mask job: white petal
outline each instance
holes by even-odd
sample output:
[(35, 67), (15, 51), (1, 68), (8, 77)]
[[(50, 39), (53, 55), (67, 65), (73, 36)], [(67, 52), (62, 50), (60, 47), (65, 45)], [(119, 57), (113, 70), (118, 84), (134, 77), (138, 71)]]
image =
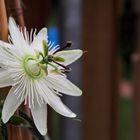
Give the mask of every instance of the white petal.
[(24, 47), (28, 45), (27, 44), (24, 38), (24, 37), (17, 26), (15, 21), (11, 16), (9, 19), (9, 31), (14, 45), (20, 47), (22, 47), (24, 44)]
[(41, 104), (41, 106), (38, 106), (40, 105), (36, 102), (38, 101), (34, 102), (34, 107), (31, 108), (32, 115), (34, 120), (34, 122), (39, 132), (43, 135), (45, 135), (47, 132), (47, 105), (45, 104)]
[(80, 96), (82, 93), (82, 91), (80, 89), (67, 79), (66, 78), (66, 77), (58, 75), (51, 74), (47, 76), (46, 79), (47, 84), (52, 88), (58, 91), (68, 95), (76, 96)]
[(3, 67), (4, 65), (4, 64), (0, 62), (0, 67)]
[(12, 87), (9, 92), (4, 103), (4, 105), (2, 111), (2, 119), (4, 123), (6, 123), (14, 113), (18, 107), (19, 107), (22, 102), (23, 102), (24, 98), (23, 97), (21, 101), (21, 98), (18, 98), (18, 94), (15, 93), (15, 91), (17, 87), (17, 86), (14, 87)]
[(10, 48), (14, 46), (10, 44), (0, 40), (0, 47), (9, 48)]
[(41, 51), (39, 52), (43, 52), (42, 41), (45, 40), (47, 41), (47, 28), (44, 28), (40, 30), (40, 31), (34, 39), (31, 45), (31, 47), (33, 47), (35, 49)]
[(4, 64), (2, 65), (7, 65), (8, 63), (8, 67), (9, 66), (8, 62), (9, 64), (9, 61), (14, 61), (15, 57), (11, 52), (11, 50), (5, 47), (0, 47), (0, 58), (1, 62), (0, 63)]
[(44, 99), (46, 102), (47, 103), (57, 112), (62, 115), (68, 117), (72, 118), (76, 117), (76, 113), (75, 115), (67, 106), (63, 104), (60, 98), (48, 88), (46, 84), (44, 84), (44, 81), (41, 81), (40, 83), (40, 87), (41, 87), (43, 88), (41, 89), (37, 89), (41, 92), (42, 89), (42, 92), (43, 92), (42, 95), (44, 98)]
[(77, 50), (67, 50), (58, 52), (53, 56), (56, 56), (64, 58), (65, 60), (65, 61), (61, 63), (64, 65), (68, 65), (72, 63), (81, 57), (83, 53), (83, 51), (79, 49), (75, 49)]
[(9, 72), (4, 69), (0, 68), (0, 88), (3, 87), (11, 86), (13, 83), (13, 81), (10, 77), (10, 76)]

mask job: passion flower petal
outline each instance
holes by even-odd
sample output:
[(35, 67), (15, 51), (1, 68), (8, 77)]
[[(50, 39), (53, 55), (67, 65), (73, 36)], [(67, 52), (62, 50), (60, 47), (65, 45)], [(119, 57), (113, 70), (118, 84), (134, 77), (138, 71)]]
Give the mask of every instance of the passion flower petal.
[(26, 105), (27, 103), (31, 110), (32, 116), (36, 126), (40, 133), (44, 136), (47, 132), (47, 116), (46, 105), (48, 104), (56, 111), (62, 115), (73, 118), (77, 115), (71, 111), (61, 100), (57, 95), (60, 95), (59, 92), (70, 95), (77, 96), (81, 96), (81, 90), (69, 81), (68, 81), (66, 76), (62, 72), (62, 67), (66, 72), (67, 66), (76, 60), (84, 53), (80, 50), (64, 51), (61, 51), (72, 44), (68, 43), (66, 47), (60, 49), (57, 45), (53, 48), (53, 43), (48, 43), (47, 36), (47, 30), (48, 29), (44, 28), (36, 35), (32, 28), (30, 35), (27, 31), (25, 27), (21, 32), (13, 18), (10, 18), (9, 22), (10, 42), (9, 44), (2, 41), (0, 41), (0, 68), (1, 66), (0, 73), (0, 87), (12, 86), (12, 87), (4, 103), (2, 111), (2, 119), (5, 124), (24, 100)]

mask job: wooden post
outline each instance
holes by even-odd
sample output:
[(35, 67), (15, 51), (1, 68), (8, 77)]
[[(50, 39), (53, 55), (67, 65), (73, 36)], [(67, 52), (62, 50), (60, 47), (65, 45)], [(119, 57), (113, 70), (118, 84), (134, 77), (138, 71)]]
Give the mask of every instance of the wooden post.
[(0, 0), (0, 39), (6, 41), (7, 41), (8, 33), (7, 17), (6, 13), (6, 9), (4, 0)]
[[(5, 4), (4, 0), (0, 0), (0, 40), (7, 41), (8, 37), (8, 28), (7, 17)], [(9, 90), (9, 88), (3, 88), (1, 89), (0, 90), (1, 94), (0, 96), (1, 98), (4, 94), (5, 97), (5, 93), (6, 95)]]
[(83, 140), (118, 140), (117, 134), (118, 124), (118, 87), (117, 56), (116, 27), (117, 23), (116, 19), (117, 13), (116, 15), (117, 10), (115, 0), (89, 0), (87, 1), (83, 1), (83, 46), (85, 51), (87, 52), (83, 58), (83, 86), (84, 90), (83, 97), (83, 117), (82, 121), (83, 127)]

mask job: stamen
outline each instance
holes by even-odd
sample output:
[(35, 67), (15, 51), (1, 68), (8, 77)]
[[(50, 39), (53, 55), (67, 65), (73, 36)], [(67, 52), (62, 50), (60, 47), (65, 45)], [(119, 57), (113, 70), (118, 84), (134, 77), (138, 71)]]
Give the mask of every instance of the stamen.
[(52, 53), (54, 54), (67, 48), (70, 48), (72, 45), (72, 41), (67, 41), (67, 44), (65, 46), (58, 49), (54, 52)]
[(72, 69), (68, 67), (68, 69), (60, 69), (62, 73), (69, 73), (71, 70)]
[(51, 65), (53, 67), (57, 70), (58, 70), (58, 68), (54, 65), (49, 62), (52, 62), (62, 67), (63, 68), (65, 69), (59, 69), (61, 70), (62, 70), (63, 73), (70, 72), (71, 71), (71, 67), (70, 69), (69, 67), (62, 64), (56, 61), (52, 55), (49, 55), (47, 59), (48, 63), (47, 64)]
[(51, 55), (49, 55), (47, 59), (48, 62), (52, 62), (53, 60), (53, 56)]
[(64, 68), (64, 70), (68, 72), (68, 71), (72, 71), (71, 70), (68, 66), (65, 66), (53, 60), (52, 60), (54, 63)]
[(56, 70), (58, 70), (58, 68), (54, 65), (50, 63), (47, 63), (54, 68)]

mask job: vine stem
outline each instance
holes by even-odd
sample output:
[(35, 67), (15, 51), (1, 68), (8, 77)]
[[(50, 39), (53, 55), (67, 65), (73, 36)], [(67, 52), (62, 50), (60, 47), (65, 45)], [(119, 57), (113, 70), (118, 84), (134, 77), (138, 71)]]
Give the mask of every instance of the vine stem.
[(26, 26), (25, 25), (25, 23), (23, 13), (21, 6), (20, 0), (15, 0), (13, 1), (14, 3), (15, 15), (14, 15), (17, 20), (18, 24), (22, 27)]

